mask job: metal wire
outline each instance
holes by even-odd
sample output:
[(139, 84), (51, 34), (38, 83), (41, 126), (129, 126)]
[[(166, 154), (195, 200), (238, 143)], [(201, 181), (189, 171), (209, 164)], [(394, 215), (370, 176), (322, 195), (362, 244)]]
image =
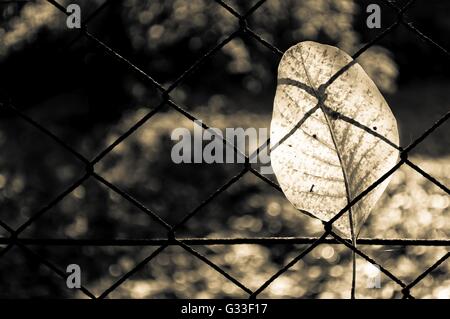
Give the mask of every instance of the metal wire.
[[(95, 165), (164, 107), (168, 106), (192, 121), (200, 120), (170, 98), (170, 93), (188, 77), (193, 75), (207, 59), (212, 57), (224, 46), (238, 36), (247, 36), (272, 51), (277, 57), (281, 57), (283, 52), (267, 41), (248, 26), (247, 19), (263, 5), (267, 0), (259, 0), (245, 13), (241, 14), (222, 0), (214, 0), (217, 4), (225, 9), (239, 21), (239, 28), (230, 34), (201, 56), (189, 67), (179, 75), (167, 89), (148, 74), (118, 52), (104, 43), (88, 31), (88, 25), (112, 0), (107, 0), (85, 19), (79, 35), (70, 42), (69, 46), (74, 44), (82, 35), (90, 40), (106, 53), (125, 65), (162, 93), (163, 101), (132, 126), (90, 161), (49, 130), (22, 112), (10, 102), (0, 103), (0, 107), (13, 113), (52, 139), (56, 144), (65, 149), (85, 165), (85, 172), (69, 187), (31, 216), (28, 220), (15, 230), (0, 220), (0, 226), (10, 233), (10, 238), (0, 238), (0, 245), (7, 245), (0, 253), (0, 258), (16, 246), (64, 279), (68, 275), (49, 261), (30, 249), (29, 246), (158, 246), (156, 250), (97, 297), (84, 287), (79, 290), (91, 299), (105, 298), (135, 273), (141, 269), (169, 246), (179, 246), (192, 255), (208, 265), (254, 299), (274, 281), (321, 244), (330, 244), (343, 245), (370, 263), (379, 267), (380, 271), (398, 285), (404, 298), (414, 298), (411, 294), (411, 289), (434, 270), (450, 258), (449, 251), (410, 283), (406, 284), (376, 261), (358, 248), (353, 245), (351, 241), (336, 234), (333, 230), (333, 223), (378, 185), (398, 169), (401, 165), (406, 164), (448, 194), (450, 193), (448, 188), (408, 159), (408, 153), (427, 138), (431, 133), (446, 122), (450, 116), (450, 111), (445, 114), (417, 139), (405, 148), (390, 145), (400, 150), (400, 161), (378, 180), (352, 200), (328, 222), (324, 222), (324, 232), (319, 238), (303, 237), (218, 238), (177, 238), (176, 230), (198, 214), (201, 209), (209, 204), (232, 185), (237, 182), (246, 174), (251, 173), (275, 189), (281, 191), (280, 186), (261, 174), (251, 166), (250, 160), (262, 150), (270, 145), (270, 138), (250, 156), (243, 154), (234, 146), (224, 139), (234, 150), (245, 158), (242, 170), (209, 196), (175, 225), (171, 225), (158, 215), (132, 196), (107, 180), (95, 171)], [(76, 239), (22, 238), (18, 236), (84, 182), (92, 177), (122, 197), (158, 223), (167, 231), (167, 238), (151, 239)], [(276, 245), (285, 244), (299, 244), (308, 245), (305, 249), (272, 276), (257, 289), (253, 291), (192, 247), (196, 245), (240, 245), (242, 244)], [(419, 38), (450, 58), (450, 52), (403, 18), (415, 1), (411, 0), (401, 8), (391, 1), (382, 0), (397, 12), (397, 20), (352, 55), (354, 60), (400, 25), (415, 33)], [(357, 245), (439, 246), (450, 247), (450, 240), (364, 238), (356, 241)], [(350, 67), (351, 62), (330, 78), (325, 84), (320, 87), (322, 91)], [(45, 0), (66, 15), (66, 9), (55, 0)], [(318, 96), (319, 104), (304, 117), (303, 122), (318, 109), (326, 107)], [(210, 129), (209, 125), (201, 123), (204, 130)], [(32, 2), (30, 1), (2, 1), (2, 3), (17, 2)], [(358, 126), (352, 119), (346, 119), (351, 123)], [(382, 140), (374, 131), (370, 132)], [(300, 127), (301, 123), (293, 129)]]
[[(54, 238), (21, 238), (20, 242), (27, 246), (143, 246), (178, 245), (178, 242), (166, 238), (120, 239), (76, 239)], [(304, 244), (310, 244), (316, 241), (318, 237), (273, 237), (231, 238), (192, 238), (181, 237), (176, 240), (189, 245), (211, 246), (216, 245), (233, 245), (256, 244), (269, 246), (293, 244), (297, 245)], [(448, 247), (450, 244), (448, 240), (428, 239), (403, 239), (399, 238), (391, 239), (367, 238), (360, 238), (356, 240), (358, 245), (377, 246), (381, 245), (386, 246), (421, 246)], [(342, 243), (335, 239), (329, 237), (321, 241), (325, 244), (337, 245)], [(7, 245), (15, 241), (11, 238), (0, 238), (0, 245)]]

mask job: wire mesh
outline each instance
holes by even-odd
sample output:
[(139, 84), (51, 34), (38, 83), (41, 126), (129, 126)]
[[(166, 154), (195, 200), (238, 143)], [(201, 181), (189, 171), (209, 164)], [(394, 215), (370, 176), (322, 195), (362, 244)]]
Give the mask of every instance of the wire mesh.
[[(107, 180), (95, 171), (95, 167), (102, 159), (143, 125), (166, 105), (192, 121), (200, 120), (173, 100), (169, 94), (201, 66), (206, 59), (210, 58), (234, 38), (244, 35), (256, 40), (278, 57), (283, 55), (282, 51), (264, 39), (248, 25), (247, 19), (259, 9), (267, 0), (259, 0), (246, 13), (241, 14), (222, 0), (214, 0), (216, 4), (224, 8), (239, 21), (239, 27), (200, 57), (166, 88), (129, 60), (88, 31), (88, 24), (114, 0), (107, 0), (84, 20), (80, 33), (70, 44), (74, 44), (81, 37), (87, 37), (101, 49), (142, 77), (162, 94), (163, 101), (149, 112), (90, 161), (50, 131), (21, 111), (10, 102), (0, 103), (0, 107), (5, 108), (48, 136), (58, 145), (68, 151), (85, 166), (85, 172), (79, 179), (34, 214), (16, 230), (0, 220), (0, 226), (10, 233), (10, 237), (0, 239), (0, 245), (7, 245), (0, 252), (0, 259), (15, 245), (51, 270), (61, 278), (66, 279), (68, 275), (61, 269), (29, 248), (34, 245), (68, 246), (154, 246), (158, 248), (97, 297), (83, 285), (79, 290), (90, 298), (94, 299), (106, 297), (168, 247), (178, 246), (208, 265), (246, 293), (251, 298), (255, 298), (273, 282), (321, 244), (336, 244), (343, 245), (362, 258), (372, 264), (399, 286), (404, 298), (414, 298), (410, 290), (435, 269), (448, 260), (450, 256), (449, 251), (410, 283), (405, 283), (375, 260), (353, 245), (351, 241), (340, 236), (333, 230), (333, 224), (366, 195), (403, 165), (409, 166), (448, 194), (450, 193), (448, 188), (408, 159), (408, 154), (412, 150), (449, 119), (450, 112), (446, 113), (417, 139), (405, 147), (391, 145), (400, 151), (400, 161), (373, 184), (353, 199), (329, 221), (323, 223), (324, 231), (319, 238), (303, 237), (224, 238), (178, 238), (175, 231), (190, 220), (204, 207), (208, 205), (232, 185), (238, 182), (245, 174), (252, 174), (280, 192), (279, 186), (252, 167), (250, 160), (271, 143), (268, 139), (250, 156), (243, 154), (233, 145), (228, 145), (245, 158), (242, 170), (215, 191), (175, 225), (170, 224), (127, 192)], [(80, 239), (19, 238), (26, 229), (88, 179), (94, 179), (125, 199), (166, 229), (168, 238), (135, 240), (113, 239), (100, 240)], [(259, 288), (253, 291), (191, 246), (198, 245), (277, 244), (308, 244), (309, 246), (262, 284)], [(450, 53), (404, 18), (407, 11), (415, 1), (411, 0), (401, 7), (388, 0), (382, 0), (397, 13), (397, 20), (351, 56), (355, 59), (402, 24), (421, 39), (445, 55), (450, 58)], [(450, 246), (450, 240), (381, 239), (375, 238), (357, 239), (360, 245)], [(329, 79), (322, 89), (329, 85), (351, 66), (351, 62)], [(66, 9), (55, 0), (45, 0), (66, 15)], [(210, 129), (209, 125), (198, 121), (206, 131)], [(317, 106), (306, 115), (305, 119), (317, 110)], [(223, 143), (230, 143), (224, 138)]]

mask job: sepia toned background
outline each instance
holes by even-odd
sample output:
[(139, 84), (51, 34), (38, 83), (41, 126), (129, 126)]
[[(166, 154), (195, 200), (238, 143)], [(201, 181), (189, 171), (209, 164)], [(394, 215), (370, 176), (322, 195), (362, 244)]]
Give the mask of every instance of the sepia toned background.
[[(94, 157), (162, 101), (161, 94), (141, 76), (77, 31), (67, 29), (65, 15), (45, 0), (30, 3), (0, 4), (0, 102), (12, 104), (89, 159)], [(88, 25), (88, 31), (106, 45), (167, 87), (204, 54), (239, 27), (239, 20), (214, 0), (168, 1), (116, 0), (109, 3)], [(165, 105), (161, 110), (96, 165), (99, 174), (131, 195), (170, 224), (175, 224), (242, 169), (239, 164), (173, 164), (170, 155), (172, 145), (170, 134), (177, 127), (193, 128), (192, 121)], [(276, 73), (280, 56), (244, 32), (209, 57), (170, 94), (174, 101), (212, 127), (269, 127), (276, 84)], [(400, 25), (357, 59), (383, 93), (397, 119), (403, 146), (407, 146), (450, 109), (450, 58)], [(0, 113), (0, 220), (16, 229), (85, 173), (83, 164), (47, 136), (13, 113), (1, 108)], [(351, 55), (397, 20), (396, 12), (383, 1), (317, 0), (268, 0), (248, 18), (247, 25), (266, 41), (283, 51), (300, 41), (312, 40), (337, 46)], [(247, 174), (203, 208), (177, 232), (177, 236), (198, 238), (317, 237), (324, 231), (320, 222), (296, 211), (283, 195), (253, 175)], [(115, 192), (93, 179), (88, 179), (24, 231), (22, 238), (121, 239), (165, 238), (167, 232), (144, 213)], [(393, 176), (389, 187), (361, 230), (360, 238), (450, 239), (450, 199), (447, 193), (404, 164)], [(202, 298), (247, 297), (246, 293), (213, 269), (178, 246), (170, 246), (110, 294), (114, 298)], [(351, 250), (341, 245), (322, 244), (271, 284), (260, 296), (272, 298), (348, 298), (351, 284)], [(81, 266), (84, 285), (98, 295), (156, 250), (158, 246), (63, 246), (35, 245), (29, 247), (62, 268), (74, 263)], [(307, 246), (283, 244), (198, 246), (193, 247), (254, 291)], [(13, 298), (41, 297), (84, 298), (82, 293), (67, 288), (64, 281), (20, 249), (15, 247), (0, 258), (0, 297)], [(407, 284), (449, 251), (449, 246), (374, 246), (360, 245), (361, 249)], [(409, 159), (448, 188), (450, 184), (450, 145), (449, 124), (445, 123), (410, 153)], [(407, 19), (445, 48), (450, 48), (450, 23), (446, 13), (450, 8), (447, 1), (418, 1), (408, 10)], [(450, 264), (447, 260), (411, 290), (416, 298), (450, 298)], [(373, 273), (372, 265), (358, 257), (357, 298), (401, 298), (400, 287), (382, 274), (380, 289), (368, 289), (366, 277)], [(366, 5), (379, 2), (382, 15), (382, 30), (366, 28)], [(81, 5), (83, 18), (89, 17), (104, 1), (69, 1)], [(242, 15), (257, 1), (224, 1)], [(0, 237), (7, 238), (10, 234), (0, 227)], [(65, 6), (70, 2), (59, 0)]]

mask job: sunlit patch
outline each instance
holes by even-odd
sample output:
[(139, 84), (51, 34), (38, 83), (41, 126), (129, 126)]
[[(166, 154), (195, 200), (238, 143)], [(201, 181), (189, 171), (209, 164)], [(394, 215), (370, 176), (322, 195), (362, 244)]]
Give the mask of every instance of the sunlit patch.
[(311, 279), (315, 279), (319, 277), (322, 273), (322, 269), (318, 266), (311, 266), (308, 271), (308, 275)]
[(85, 196), (85, 188), (81, 185), (75, 189), (72, 193), (75, 198), (79, 199), (83, 199)]
[(143, 281), (138, 281), (140, 282), (135, 282), (131, 291), (132, 298), (139, 299), (145, 298), (148, 295), (152, 292), (152, 288), (153, 288), (151, 284), (147, 282)]
[(334, 248), (328, 245), (329, 246), (324, 246), (322, 250), (321, 249), (321, 254), (322, 258), (326, 259), (330, 259), (335, 256), (334, 255), (335, 253)]
[(377, 266), (367, 262), (368, 263), (365, 263), (363, 270), (364, 274), (369, 278), (375, 278), (379, 276), (380, 276), (381, 272), (379, 268)]
[(428, 211), (424, 210), (420, 212), (419, 211), (418, 218), (420, 223), (425, 225), (429, 225), (432, 221), (433, 217), (431, 213)]
[(439, 287), (435, 289), (434, 290), (434, 295), (435, 295), (437, 299), (449, 299), (450, 297), (450, 287)]
[(18, 175), (12, 180), (12, 191), (15, 193), (21, 193), (25, 186), (25, 180), (24, 176)]
[(450, 200), (448, 195), (446, 195), (432, 194), (429, 199), (430, 205), (432, 208), (439, 209), (444, 209), (448, 207), (450, 203)]
[(6, 178), (4, 175), (0, 174), (0, 189), (4, 188), (6, 184), (7, 179)]
[(66, 236), (71, 237), (76, 237), (81, 236), (87, 233), (88, 229), (88, 221), (86, 217), (81, 215), (79, 215), (75, 217), (75, 221), (73, 223), (66, 227), (64, 232)]
[(288, 294), (289, 292), (295, 284), (295, 283), (291, 278), (287, 277), (281, 277), (274, 281), (270, 286), (270, 292), (276, 296), (282, 296)]
[(269, 214), (271, 216), (277, 216), (279, 215), (281, 211), (281, 207), (280, 204), (274, 201), (271, 201), (267, 207), (267, 214)]
[(332, 267), (330, 271), (330, 275), (333, 277), (339, 277), (343, 275), (344, 271), (344, 267), (343, 267), (340, 265), (336, 265)]

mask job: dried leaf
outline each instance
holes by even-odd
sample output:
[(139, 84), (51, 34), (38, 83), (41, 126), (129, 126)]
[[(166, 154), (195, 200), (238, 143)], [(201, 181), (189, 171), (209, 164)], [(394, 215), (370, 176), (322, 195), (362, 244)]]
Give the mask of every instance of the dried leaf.
[[(300, 43), (290, 48), (283, 56), (278, 69), (278, 82), (271, 125), (271, 161), (273, 169), (284, 193), (294, 206), (301, 211), (325, 221), (329, 220), (333, 217), (352, 200), (394, 166), (398, 159), (398, 143), (399, 139), (396, 120), (385, 100), (374, 83), (359, 65), (346, 53), (335, 47), (307, 41)], [(357, 235), (362, 225), (388, 184), (390, 179), (386, 179), (335, 222), (334, 227), (347, 236)]]

